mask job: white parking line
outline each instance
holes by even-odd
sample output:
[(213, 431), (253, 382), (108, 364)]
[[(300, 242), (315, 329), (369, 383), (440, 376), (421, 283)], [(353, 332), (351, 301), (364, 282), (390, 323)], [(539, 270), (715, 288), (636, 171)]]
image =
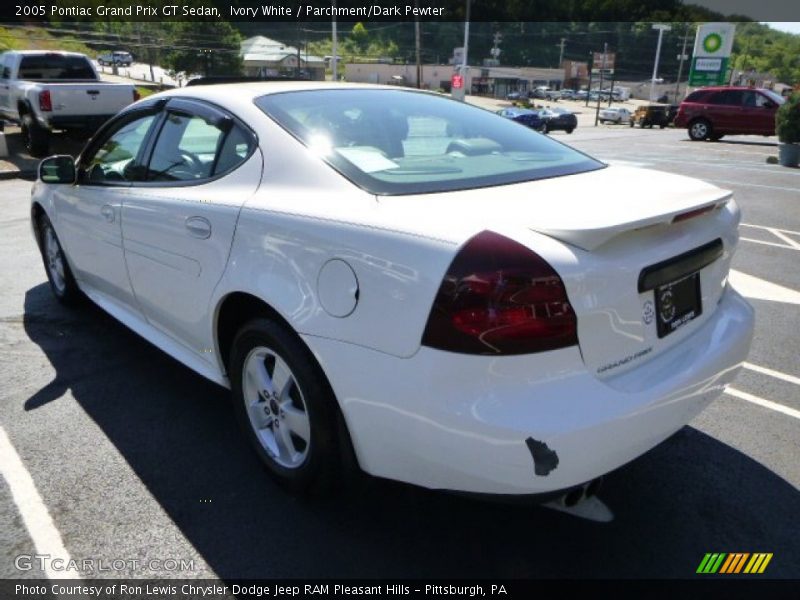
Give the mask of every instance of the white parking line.
[(739, 293), (748, 298), (779, 302), (790, 304), (800, 305), (800, 292), (735, 270), (731, 270), (729, 276), (729, 282)]
[(726, 394), (771, 410), (784, 414), (797, 419), (800, 419), (800, 411), (791, 408), (751, 394), (729, 387), (725, 391)]
[(740, 237), (740, 240), (758, 244), (787, 249), (796, 249), (792, 247), (784, 244), (780, 244), (772, 242), (763, 241), (745, 237)]
[[(776, 186), (763, 184), (759, 184), (721, 179), (709, 178), (701, 177), (700, 179), (711, 182), (732, 185), (770, 189), (797, 193), (800, 188), (796, 187)], [(754, 170), (766, 171), (765, 169), (749, 169)]]
[(743, 365), (744, 368), (763, 374), (800, 386), (800, 377), (798, 377), (753, 364), (745, 362)]
[[(8, 484), (14, 502), (34, 544), (37, 554), (61, 558), (65, 564), (69, 562), (70, 558), (63, 544), (60, 534), (55, 526), (47, 508), (43, 502), (28, 471), (10, 441), (4, 429), (0, 426), (0, 473)], [(53, 571), (51, 561), (46, 561), (44, 571), (46, 576), (51, 579), (79, 579), (78, 573), (71, 570)]]
[(774, 233), (776, 231), (786, 234), (795, 235), (800, 236), (800, 232), (796, 231), (776, 228), (759, 225), (744, 223), (740, 223), (740, 226), (754, 228), (769, 231)]
[(772, 228), (767, 230), (774, 235), (794, 248), (800, 250), (800, 243), (799, 243), (785, 235), (779, 230)]

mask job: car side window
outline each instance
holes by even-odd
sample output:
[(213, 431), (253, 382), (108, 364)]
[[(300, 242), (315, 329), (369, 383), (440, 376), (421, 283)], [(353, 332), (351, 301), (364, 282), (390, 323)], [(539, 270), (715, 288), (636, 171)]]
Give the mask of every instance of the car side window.
[(711, 99), (711, 103), (716, 105), (739, 106), (743, 105), (743, 92), (740, 90), (726, 90), (713, 95)]
[(92, 184), (120, 183), (142, 181), (143, 170), (139, 161), (143, 144), (150, 129), (157, 118), (157, 114), (150, 113), (127, 122), (115, 131), (97, 148), (95, 152), (85, 163), (85, 183)]
[(210, 122), (200, 116), (169, 111), (154, 146), (148, 168), (147, 182), (179, 182), (204, 180), (231, 170), (243, 162), (250, 154), (253, 143), (252, 138), (236, 125), (228, 121), (219, 124)]
[(758, 108), (771, 107), (775, 105), (775, 103), (767, 97), (760, 93), (752, 92), (754, 98), (754, 102), (753, 106)]
[(743, 100), (742, 104), (746, 107), (757, 107), (757, 94), (753, 91), (744, 91), (743, 94)]

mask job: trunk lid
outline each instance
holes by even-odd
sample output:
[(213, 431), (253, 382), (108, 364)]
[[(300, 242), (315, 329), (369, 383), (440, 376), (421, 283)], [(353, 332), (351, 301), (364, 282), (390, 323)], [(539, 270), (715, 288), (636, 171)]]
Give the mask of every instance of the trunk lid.
[[(578, 321), (578, 340), (585, 364), (596, 377), (609, 380), (662, 353), (690, 335), (712, 316), (726, 283), (732, 252), (738, 239), (739, 212), (729, 192), (695, 179), (649, 170), (615, 166), (588, 173), (502, 187), (413, 197), (379, 197), (386, 225), (441, 237), (444, 230), (457, 244), (487, 228), (525, 243), (549, 262), (562, 277)], [(681, 312), (690, 316), (664, 334), (663, 329), (680, 320)]]

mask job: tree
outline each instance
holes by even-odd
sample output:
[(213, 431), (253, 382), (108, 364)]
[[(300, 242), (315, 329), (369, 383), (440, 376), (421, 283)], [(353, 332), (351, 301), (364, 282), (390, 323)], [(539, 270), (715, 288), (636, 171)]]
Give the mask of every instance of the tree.
[(179, 21), (171, 24), (170, 45), (174, 48), (165, 55), (164, 62), (167, 67), (176, 72), (183, 72), (189, 75), (200, 73), (207, 76), (220, 75), (239, 75), (242, 71), (242, 59), (240, 53), (241, 36), (231, 24), (224, 21)]

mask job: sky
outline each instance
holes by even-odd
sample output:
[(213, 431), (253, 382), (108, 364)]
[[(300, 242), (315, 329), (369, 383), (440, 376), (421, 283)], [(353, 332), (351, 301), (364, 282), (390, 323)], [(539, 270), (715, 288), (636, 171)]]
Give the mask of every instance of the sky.
[(800, 22), (767, 22), (763, 23), (775, 29), (791, 33), (800, 34)]

